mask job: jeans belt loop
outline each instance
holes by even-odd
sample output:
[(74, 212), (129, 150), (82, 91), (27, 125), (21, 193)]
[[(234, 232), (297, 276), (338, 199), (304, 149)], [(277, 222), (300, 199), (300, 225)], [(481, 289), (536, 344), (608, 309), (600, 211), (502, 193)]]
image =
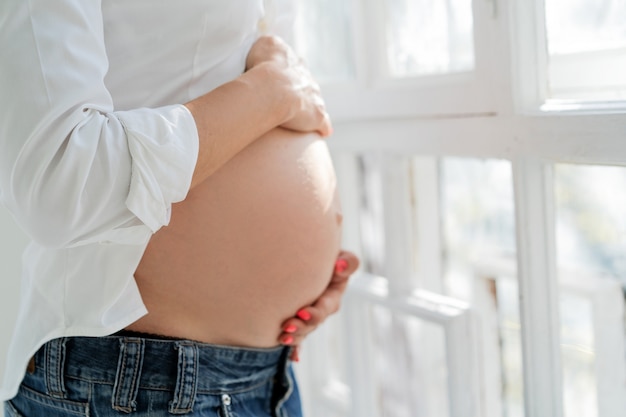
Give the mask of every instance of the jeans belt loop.
[(186, 341), (176, 342), (176, 348), (178, 352), (177, 373), (177, 378), (175, 387), (174, 396), (169, 405), (169, 412), (172, 414), (186, 414), (192, 412), (197, 390), (198, 372), (198, 349), (195, 343)]
[(66, 391), (64, 381), (65, 357), (66, 350), (65, 348), (66, 338), (58, 338), (52, 340), (45, 344), (44, 349), (44, 371), (47, 394), (54, 398), (63, 399), (66, 397)]
[(125, 337), (120, 339), (120, 347), (115, 382), (112, 395), (112, 406), (115, 410), (127, 413), (132, 412), (136, 410), (136, 399), (139, 388), (144, 355), (145, 344), (142, 338)]

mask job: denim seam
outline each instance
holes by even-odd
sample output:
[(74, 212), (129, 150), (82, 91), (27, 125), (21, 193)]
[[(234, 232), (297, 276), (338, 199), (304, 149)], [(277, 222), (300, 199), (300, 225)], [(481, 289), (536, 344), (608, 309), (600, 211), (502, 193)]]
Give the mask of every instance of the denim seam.
[(45, 398), (45, 394), (40, 393), (25, 386), (20, 386), (20, 393), (28, 400), (36, 402), (45, 406), (65, 411), (66, 412), (79, 415), (88, 415), (88, 404), (86, 403), (54, 398)]
[(284, 395), (278, 402), (275, 409), (276, 414), (281, 417), (288, 417), (284, 409), (283, 410), (283, 405), (287, 402), (289, 398), (292, 394), (294, 390), (294, 382), (288, 369), (289, 364), (285, 364), (285, 368), (284, 371), (288, 386), (287, 387), (287, 391)]
[(118, 364), (119, 379), (118, 381), (117, 377), (113, 389), (115, 393), (113, 407), (115, 409), (119, 409), (125, 411), (132, 411), (126, 407), (120, 406), (121, 389), (117, 389), (124, 382), (125, 376), (123, 373), (126, 368), (126, 350), (122, 340), (121, 341), (120, 350), (121, 358), (121, 362), (119, 366)]
[[(50, 396), (56, 398), (65, 398), (62, 363), (64, 360), (64, 339), (56, 339), (47, 344), (45, 350), (45, 366), (46, 388)], [(51, 353), (54, 349), (55, 356), (52, 357)]]
[[(178, 358), (177, 377), (174, 392), (174, 397), (169, 406), (170, 413), (175, 414), (185, 414), (193, 411), (193, 407), (197, 392), (198, 354), (196, 344), (187, 342), (177, 342), (176, 347), (178, 350)], [(188, 364), (188, 355), (191, 354), (191, 362)]]
[(8, 410), (8, 414), (11, 416), (21, 417), (23, 415), (22, 414), (18, 412), (16, 408), (15, 408), (10, 400), (6, 400), (5, 404)]
[[(209, 395), (220, 395), (224, 393), (235, 394), (239, 394), (248, 392), (259, 388), (273, 380), (274, 377), (272, 376), (254, 385), (240, 389), (223, 391), (217, 391), (197, 389), (196, 394)], [(113, 386), (114, 384), (109, 380), (105, 380), (73, 376), (68, 376), (68, 379), (90, 383), (109, 385)], [(139, 384), (139, 389), (144, 390), (167, 391), (173, 391), (173, 389), (167, 386), (159, 386), (143, 385)]]
[[(138, 380), (140, 376), (143, 358), (143, 344), (141, 340), (123, 339), (120, 342), (120, 347), (121, 363), (118, 367), (114, 390), (113, 408), (120, 411), (130, 412), (136, 410), (136, 397), (138, 389)], [(127, 360), (128, 358), (131, 366), (131, 376), (128, 375), (128, 365)], [(133, 350), (129, 351), (131, 344)]]

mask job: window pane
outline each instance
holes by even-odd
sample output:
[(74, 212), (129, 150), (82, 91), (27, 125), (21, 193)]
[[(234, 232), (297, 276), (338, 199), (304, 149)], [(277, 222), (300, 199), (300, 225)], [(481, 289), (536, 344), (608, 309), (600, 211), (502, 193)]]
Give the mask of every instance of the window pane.
[(450, 0), (445, 2), (438, 0), (385, 0), (388, 67), (391, 77), (401, 77), (451, 73), (473, 70), (474, 65), (473, 22), (471, 0)]
[(453, 158), (443, 158), (441, 168), (441, 174), (444, 250), (444, 278), (447, 295), (469, 301), (472, 297), (471, 290), (473, 286), (473, 264), (488, 259), (497, 260), (506, 259), (515, 260), (515, 221), (514, 216), (511, 166), (508, 161)]
[(524, 403), (524, 388), (521, 325), (517, 279), (515, 273), (507, 274), (497, 270), (490, 271), (488, 267), (482, 267), (478, 275), (476, 290), (482, 294), (478, 296), (474, 310), (480, 315), (483, 340), (483, 377), (485, 405), (485, 415), (493, 416), (520, 417), (525, 416)]
[(380, 408), (378, 413), (373, 412), (371, 416), (400, 417), (418, 416), (423, 417), (449, 417), (446, 353), (444, 328), (410, 316), (393, 313), (384, 307), (372, 306), (370, 311), (373, 328), (374, 363), (376, 379), (375, 383)]
[(563, 390), (564, 412), (565, 417), (583, 415), (589, 417), (598, 417), (596, 378), (594, 367), (595, 363), (595, 357), (592, 320), (593, 316), (591, 302), (586, 297), (571, 293), (562, 288), (560, 298), (561, 332), (561, 354), (563, 369)]
[(348, 352), (347, 333), (343, 324), (343, 310), (336, 314), (331, 316), (314, 332), (308, 336), (301, 348), (300, 352), (302, 360), (295, 367), (300, 384), (301, 393), (305, 415), (315, 417), (347, 417), (350, 413), (351, 391), (348, 383), (350, 379), (348, 371), (351, 353)]
[(379, 154), (363, 154), (359, 159), (361, 186), (360, 185), (361, 199), (361, 211), (360, 215), (362, 246), (362, 257), (361, 261), (363, 270), (371, 273), (375, 275), (384, 275), (385, 255), (384, 210), (383, 203), (384, 203), (382, 186), (383, 182), (383, 168), (384, 160)]
[(597, 100), (622, 100), (626, 98), (626, 26), (626, 0), (545, 0), (547, 33), (549, 57), (550, 98)]
[(331, 82), (344, 81), (355, 77), (353, 49), (351, 0), (303, 0), (298, 2), (298, 12), (296, 22), (296, 33), (295, 40), (297, 52), (306, 59), (309, 67), (316, 78), (321, 82)]
[(626, 186), (626, 168), (599, 166), (563, 165), (555, 167), (555, 178), (558, 262), (559, 266), (561, 328), (561, 346), (563, 369), (563, 394), (565, 417), (573, 417), (583, 415), (591, 417), (609, 415), (626, 407), (626, 388), (623, 383), (626, 378), (626, 364), (624, 310), (624, 290), (626, 283), (626, 194), (622, 192)]
[(509, 161), (460, 158), (443, 158), (440, 162), (444, 260), (444, 291), (448, 295), (468, 301), (479, 314), (483, 332), (483, 378), (487, 415), (504, 415), (508, 417), (524, 417), (523, 369), (518, 284), (516, 277), (516, 263), (515, 224), (511, 165)]
[(524, 389), (522, 351), (521, 322), (520, 316), (518, 287), (516, 279), (510, 277), (500, 276), (495, 283), (495, 300), (498, 311), (498, 328), (502, 351), (501, 360), (502, 409), (507, 417), (521, 417), (525, 416), (524, 407)]
[(557, 215), (558, 261), (560, 265), (577, 269), (582, 269), (610, 275), (621, 281), (622, 285), (626, 287), (626, 215), (626, 168), (601, 166), (570, 165), (560, 164), (555, 167), (555, 189), (557, 201)]

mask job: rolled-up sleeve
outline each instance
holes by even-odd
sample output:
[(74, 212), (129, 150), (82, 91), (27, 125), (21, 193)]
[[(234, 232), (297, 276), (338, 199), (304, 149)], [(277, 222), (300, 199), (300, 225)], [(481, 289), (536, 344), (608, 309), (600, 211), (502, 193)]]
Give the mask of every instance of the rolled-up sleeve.
[(59, 248), (99, 240), (107, 240), (111, 236), (127, 236), (119, 230), (144, 224), (152, 233), (167, 224), (172, 203), (183, 200), (188, 192), (198, 153), (198, 136), (194, 120), (186, 107), (180, 104), (158, 108), (115, 111), (111, 97), (104, 82), (108, 64), (103, 35), (103, 26), (100, 0), (1, 0), (0, 5), (0, 187), (3, 202), (28, 234), (41, 245)]

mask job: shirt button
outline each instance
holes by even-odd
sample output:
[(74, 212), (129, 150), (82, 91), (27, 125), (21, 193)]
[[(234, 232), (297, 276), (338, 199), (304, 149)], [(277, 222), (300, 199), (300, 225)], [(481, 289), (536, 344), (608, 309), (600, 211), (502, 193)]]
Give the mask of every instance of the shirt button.
[(222, 402), (225, 406), (227, 406), (231, 405), (231, 398), (228, 394), (224, 394), (221, 396)]

